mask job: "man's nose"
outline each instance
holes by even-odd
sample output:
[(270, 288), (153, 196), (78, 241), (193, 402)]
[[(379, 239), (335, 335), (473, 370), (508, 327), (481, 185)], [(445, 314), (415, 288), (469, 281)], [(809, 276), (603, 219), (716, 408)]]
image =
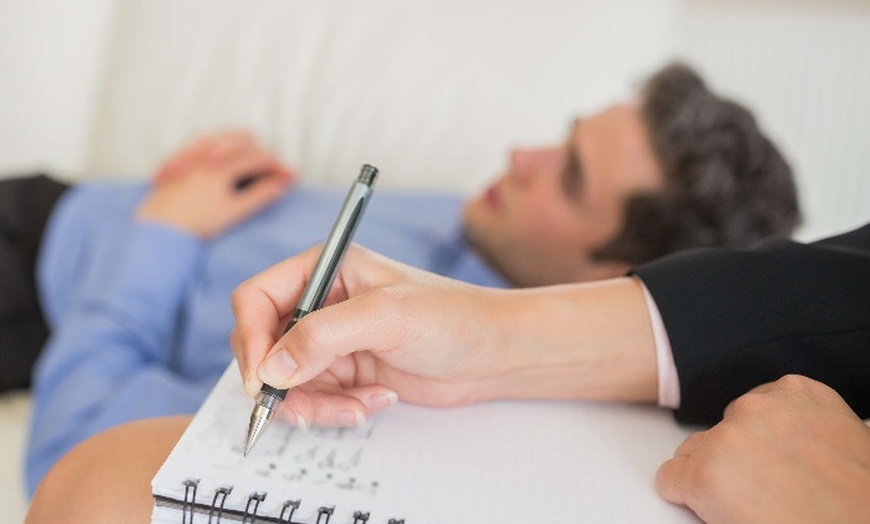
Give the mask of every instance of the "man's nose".
[(510, 154), (511, 164), (511, 171), (512, 177), (521, 182), (530, 179), (536, 170), (536, 159), (538, 150), (530, 148), (513, 148)]

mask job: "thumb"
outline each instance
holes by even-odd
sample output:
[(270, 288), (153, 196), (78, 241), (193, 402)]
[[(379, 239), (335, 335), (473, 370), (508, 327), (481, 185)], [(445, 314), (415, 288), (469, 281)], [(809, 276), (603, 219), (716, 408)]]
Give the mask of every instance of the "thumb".
[(257, 371), (261, 380), (273, 387), (287, 389), (307, 382), (327, 370), (337, 359), (361, 351), (382, 352), (406, 346), (409, 322), (403, 322), (404, 301), (401, 293), (396, 293), (390, 288), (379, 288), (316, 311), (300, 319), (272, 348)]

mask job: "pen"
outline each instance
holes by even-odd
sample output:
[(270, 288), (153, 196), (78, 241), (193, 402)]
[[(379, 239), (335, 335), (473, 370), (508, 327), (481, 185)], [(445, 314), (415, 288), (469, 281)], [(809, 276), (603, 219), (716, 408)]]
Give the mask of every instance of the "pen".
[[(359, 176), (352, 185), (345, 199), (338, 216), (326, 241), (310, 279), (294, 312), (293, 318), (289, 321), (283, 332), (289, 331), (301, 318), (322, 306), (337, 274), (338, 269), (364, 211), (371, 197), (378, 170), (373, 166), (366, 164), (361, 167)], [(249, 425), (244, 454), (249, 452), (260, 437), (274, 413), (287, 394), (287, 390), (276, 389), (264, 383), (256, 398)]]

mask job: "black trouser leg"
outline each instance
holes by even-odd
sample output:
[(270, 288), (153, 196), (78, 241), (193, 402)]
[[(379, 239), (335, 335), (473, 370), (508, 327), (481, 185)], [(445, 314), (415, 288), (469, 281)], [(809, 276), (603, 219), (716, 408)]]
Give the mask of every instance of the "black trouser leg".
[(69, 186), (41, 174), (26, 177), (0, 180), (0, 392), (29, 387), (34, 364), (48, 336), (48, 332), (40, 306), (36, 286), (35, 269), (42, 237), (49, 217), (58, 199)]

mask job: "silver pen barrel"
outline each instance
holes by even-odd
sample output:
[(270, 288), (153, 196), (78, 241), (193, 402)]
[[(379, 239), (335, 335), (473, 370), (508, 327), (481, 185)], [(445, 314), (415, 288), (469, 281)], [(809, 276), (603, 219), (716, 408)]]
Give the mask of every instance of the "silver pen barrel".
[(337, 274), (339, 266), (373, 192), (373, 186), (379, 170), (367, 164), (362, 167), (361, 172), (357, 180), (351, 187), (341, 208), (340, 212), (333, 225), (314, 270), (297, 307), (298, 310), (310, 312), (320, 308), (325, 300)]
[[(337, 275), (338, 270), (372, 194), (379, 170), (365, 163), (357, 179), (351, 187), (345, 199), (338, 216), (334, 223), (292, 319), (285, 328), (285, 333), (290, 329), (304, 316), (322, 306)], [(250, 418), (244, 454), (248, 453), (259, 439), (287, 392), (264, 384), (255, 400), (255, 405)]]

